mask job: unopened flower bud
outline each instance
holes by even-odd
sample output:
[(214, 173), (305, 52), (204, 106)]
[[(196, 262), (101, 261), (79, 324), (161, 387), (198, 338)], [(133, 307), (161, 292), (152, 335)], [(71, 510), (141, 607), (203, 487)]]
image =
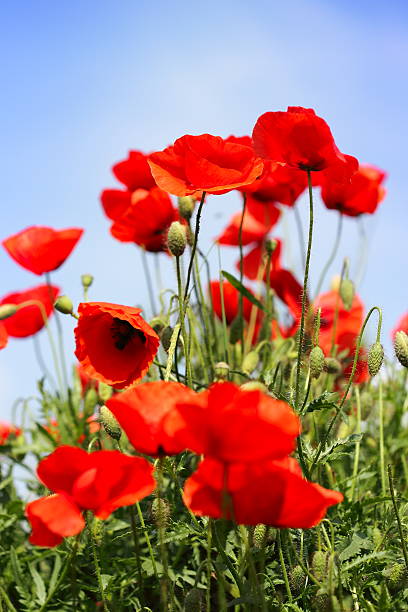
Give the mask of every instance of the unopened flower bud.
[(324, 589), (320, 588), (313, 597), (312, 601), (314, 610), (319, 610), (319, 612), (331, 612), (330, 594)]
[(150, 320), (149, 324), (157, 334), (160, 334), (162, 330), (166, 327), (166, 323), (159, 317), (154, 317)]
[(168, 352), (170, 347), (172, 335), (173, 333), (173, 328), (170, 326), (166, 326), (162, 331), (160, 335), (162, 345), (165, 351)]
[(82, 275), (81, 276), (81, 280), (83, 288), (88, 288), (92, 285), (94, 278), (92, 275), (88, 274), (84, 274)]
[(108, 401), (112, 396), (113, 392), (113, 388), (105, 383), (101, 382), (99, 382), (98, 387), (98, 394), (100, 399), (104, 402)]
[(194, 211), (195, 203), (194, 199), (190, 196), (178, 197), (178, 207), (180, 215), (182, 218), (188, 221), (190, 220)]
[(232, 322), (230, 328), (230, 337), (229, 339), (231, 344), (235, 344), (241, 339), (244, 325), (243, 319), (241, 316), (237, 316)]
[(118, 422), (112, 412), (105, 406), (100, 406), (100, 420), (107, 434), (113, 439), (118, 440), (121, 438), (122, 431)]
[(379, 548), (383, 541), (383, 536), (379, 528), (377, 526), (375, 527), (374, 527), (372, 532), (373, 540), (375, 548)]
[(408, 335), (402, 330), (396, 332), (394, 342), (395, 353), (398, 360), (404, 367), (408, 368)]
[(392, 592), (403, 589), (406, 584), (407, 580), (407, 572), (405, 564), (400, 563), (396, 562), (389, 567), (383, 570), (383, 575), (387, 578), (387, 582), (389, 587)]
[(68, 296), (64, 295), (59, 297), (58, 297), (54, 304), (54, 308), (59, 312), (63, 314), (68, 314), (68, 315), (73, 313), (73, 304), (71, 300)]
[(355, 293), (354, 283), (348, 278), (341, 279), (339, 290), (340, 296), (342, 300), (344, 306), (347, 311), (351, 309)]
[(217, 364), (216, 362), (214, 369), (215, 377), (219, 380), (227, 380), (229, 375), (230, 368), (228, 364), (225, 362), (218, 362)]
[(255, 548), (261, 549), (264, 545), (267, 533), (267, 526), (263, 524), (257, 524), (254, 529), (253, 534), (253, 544)]
[(369, 372), (371, 377), (374, 377), (379, 371), (383, 362), (384, 356), (384, 351), (382, 346), (380, 342), (375, 342), (370, 348), (368, 353), (368, 357), (367, 359)]
[(252, 373), (255, 370), (259, 363), (259, 355), (257, 351), (253, 350), (248, 353), (244, 358), (242, 364), (242, 372), (248, 375)]
[(314, 346), (310, 353), (309, 360), (310, 374), (312, 378), (318, 378), (322, 372), (324, 368), (325, 364), (325, 357), (323, 351), (320, 346)]
[(246, 391), (253, 391), (257, 390), (263, 392), (263, 393), (267, 393), (268, 391), (267, 387), (262, 383), (258, 381), (249, 381), (240, 385), (240, 389)]
[(324, 360), (324, 369), (327, 373), (332, 374), (339, 374), (341, 371), (341, 365), (339, 361), (335, 358), (331, 357), (326, 357)]
[(303, 589), (305, 585), (305, 581), (306, 575), (304, 571), (300, 565), (295, 565), (291, 571), (289, 576), (289, 580), (291, 589), (296, 595), (300, 594)]
[(167, 243), (169, 250), (174, 256), (178, 257), (183, 254), (187, 244), (186, 226), (177, 221), (173, 221), (168, 230), (167, 239)]
[(312, 571), (315, 576), (318, 580), (323, 580), (326, 575), (327, 563), (327, 559), (326, 555), (322, 550), (318, 550), (313, 554), (312, 561)]
[(158, 527), (165, 527), (168, 523), (170, 516), (170, 505), (166, 499), (156, 497), (153, 499), (150, 510), (152, 519)]
[(7, 303), (0, 306), (0, 320), (3, 320), (8, 318), (15, 314), (18, 310), (16, 305)]
[(204, 608), (204, 602), (203, 591), (195, 587), (188, 591), (185, 597), (183, 608), (185, 612), (203, 612)]
[(270, 239), (265, 242), (265, 249), (268, 255), (272, 254), (275, 250), (278, 244), (278, 242), (274, 239)]

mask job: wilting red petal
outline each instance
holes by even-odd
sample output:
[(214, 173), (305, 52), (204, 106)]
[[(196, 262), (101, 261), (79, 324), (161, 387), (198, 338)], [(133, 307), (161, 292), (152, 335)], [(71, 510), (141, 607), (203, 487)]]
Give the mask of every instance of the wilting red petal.
[(207, 392), (197, 394), (195, 400), (181, 403), (167, 415), (164, 426), (169, 435), (174, 436), (176, 443), (199, 454), (204, 454), (225, 461), (255, 461), (267, 458), (278, 458), (293, 451), (296, 438), (300, 430), (299, 420), (288, 404), (257, 391), (244, 391), (232, 383), (214, 383)]
[(260, 523), (277, 527), (310, 528), (319, 523), (325, 515), (329, 506), (342, 502), (343, 494), (326, 489), (317, 484), (306, 481), (302, 476), (299, 466), (294, 459), (290, 458), (275, 461), (225, 464), (206, 457), (197, 470), (185, 483), (183, 499), (188, 508), (197, 515), (218, 518), (223, 517), (233, 519), (239, 524), (255, 525)]
[(198, 191), (205, 191), (211, 193), (222, 193), (253, 182), (262, 174), (263, 164), (261, 160), (255, 156), (251, 147), (240, 144), (207, 134), (196, 136), (187, 135), (180, 138), (171, 146), (160, 152), (154, 153), (149, 157), (150, 168), (158, 186), (168, 192), (178, 196), (191, 195)]
[(31, 301), (36, 303), (22, 307), (13, 315), (2, 322), (9, 336), (14, 337), (27, 337), (33, 335), (43, 328), (45, 324), (43, 314), (48, 318), (53, 313), (53, 305), (60, 291), (58, 287), (45, 285), (41, 285), (21, 292), (10, 293), (0, 300), (0, 304), (20, 304)]
[(196, 393), (184, 385), (174, 382), (156, 381), (141, 384), (114, 396), (105, 403), (115, 416), (131, 443), (138, 452), (154, 456), (176, 454), (186, 449), (182, 446), (177, 445), (176, 441), (166, 433), (163, 427), (163, 420), (168, 413), (173, 410), (178, 402), (188, 401), (195, 398)]
[(48, 227), (32, 226), (4, 240), (2, 244), (11, 257), (20, 265), (24, 268), (38, 275), (44, 274), (60, 267), (71, 253), (83, 233), (83, 229), (73, 228), (61, 230), (56, 230)]
[(100, 302), (80, 303), (78, 309), (79, 317), (78, 324), (75, 329), (76, 347), (75, 354), (89, 376), (119, 389), (124, 388), (138, 381), (144, 376), (151, 364), (158, 349), (159, 339), (157, 335), (141, 316), (140, 309), (119, 305)]
[(80, 510), (72, 500), (63, 494), (55, 494), (35, 500), (27, 505), (26, 510), (26, 515), (32, 526), (32, 532), (30, 536), (29, 541), (34, 545), (46, 547), (52, 547), (61, 543), (64, 537), (72, 536), (80, 533), (85, 526), (85, 522)]

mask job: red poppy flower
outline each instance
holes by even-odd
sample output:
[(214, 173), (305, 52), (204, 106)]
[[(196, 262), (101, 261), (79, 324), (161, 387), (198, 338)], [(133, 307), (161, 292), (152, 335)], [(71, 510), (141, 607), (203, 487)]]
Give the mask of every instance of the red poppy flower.
[(334, 344), (338, 346), (339, 352), (353, 348), (364, 320), (364, 307), (359, 296), (355, 295), (350, 310), (346, 310), (340, 297), (338, 291), (331, 291), (326, 293), (319, 295), (314, 302), (314, 308), (315, 312), (321, 307), (321, 324), (319, 338), (319, 344), (327, 356), (330, 354), (333, 340), (333, 329), (336, 310), (338, 311), (336, 328), (334, 336)]
[(0, 445), (4, 445), (7, 441), (10, 436), (18, 436), (22, 434), (22, 430), (13, 425), (6, 422), (0, 421)]
[(168, 413), (164, 425), (167, 434), (175, 439), (176, 443), (197, 453), (207, 455), (225, 462), (240, 461), (256, 461), (267, 458), (280, 458), (293, 451), (296, 437), (299, 435), (300, 427), (298, 418), (288, 404), (258, 391), (246, 391), (231, 382), (214, 383), (209, 390), (199, 394), (193, 399), (179, 403), (175, 409)]
[(74, 536), (81, 532), (85, 526), (85, 522), (80, 509), (77, 506), (66, 494), (53, 494), (36, 500), (30, 503), (26, 507), (26, 515), (32, 527), (32, 532), (29, 538), (30, 543), (37, 546), (47, 547), (51, 547), (59, 545), (65, 537)]
[(149, 190), (156, 185), (148, 163), (148, 156), (140, 151), (130, 150), (128, 156), (128, 158), (115, 164), (112, 168), (112, 172), (118, 180), (126, 186), (128, 190), (132, 192), (137, 189), (142, 189)]
[(115, 416), (135, 449), (139, 452), (154, 456), (177, 454), (186, 448), (179, 445), (169, 436), (163, 428), (163, 421), (166, 416), (175, 406), (178, 402), (195, 401), (196, 393), (184, 385), (173, 382), (156, 381), (141, 384), (114, 396), (105, 403)]
[[(259, 205), (263, 210), (259, 211), (257, 206), (251, 203), (250, 208), (254, 209), (258, 218), (254, 217), (249, 210), (245, 212), (242, 228), (242, 245), (247, 245), (253, 242), (258, 242), (263, 240), (270, 230), (276, 223), (280, 216), (280, 211), (273, 205), (271, 206)], [(229, 223), (217, 240), (219, 244), (234, 246), (238, 246), (240, 243), (239, 237), (240, 233), (240, 228), (242, 217), (242, 211), (233, 215)], [(264, 216), (264, 220), (262, 220), (262, 212)]]
[(206, 458), (200, 464), (197, 470), (185, 483), (183, 499), (188, 508), (196, 515), (234, 519), (236, 523), (249, 525), (264, 524), (282, 528), (310, 528), (319, 523), (324, 517), (329, 507), (342, 501), (344, 496), (339, 492), (326, 489), (317, 484), (305, 480), (295, 459), (287, 457), (276, 461), (224, 464), (212, 459)]
[(81, 385), (82, 395), (84, 397), (88, 389), (93, 388), (98, 389), (98, 381), (89, 376), (86, 371), (82, 364), (77, 364), (75, 367)]
[(360, 166), (358, 170), (353, 174), (349, 181), (337, 183), (330, 180), (330, 176), (326, 177), (322, 182), (322, 189), (321, 193), (323, 201), (327, 208), (339, 210), (342, 214), (354, 217), (363, 214), (371, 214), (375, 212), (379, 204), (385, 196), (385, 190), (381, 185), (386, 177), (384, 172), (372, 166)]
[[(260, 267), (265, 268), (266, 250), (259, 244), (246, 253), (243, 259), (243, 271), (244, 275), (251, 280), (257, 280), (259, 277), (265, 279), (265, 269), (260, 271)], [(271, 269), (281, 269), (281, 259), (282, 243), (280, 239), (275, 239), (276, 243), (276, 247), (271, 256)], [(239, 260), (236, 264), (236, 267), (239, 271), (240, 265)]]
[(122, 242), (133, 242), (147, 250), (152, 252), (167, 251), (165, 242), (168, 229), (172, 222), (179, 219), (178, 211), (173, 205), (167, 193), (156, 187), (148, 191), (141, 189), (127, 193), (127, 205), (122, 200), (119, 207), (115, 198), (112, 202), (109, 190), (102, 193), (102, 203), (107, 214), (114, 221), (110, 230), (113, 237)]
[[(227, 281), (224, 280), (222, 284), (223, 288), (224, 305), (226, 320), (227, 324), (231, 324), (238, 314), (239, 308), (239, 297), (240, 295), (237, 289)], [(215, 313), (220, 320), (222, 320), (221, 286), (219, 281), (211, 281), (210, 286), (210, 290), (212, 303)], [(254, 305), (245, 297), (243, 299), (243, 315), (245, 320), (249, 322)], [(261, 318), (261, 312), (257, 315)], [(252, 296), (253, 292), (249, 290)]]
[(27, 302), (33, 302), (32, 304), (22, 307), (13, 315), (2, 322), (9, 336), (14, 337), (27, 337), (35, 334), (45, 326), (43, 312), (48, 319), (53, 311), (53, 305), (60, 291), (56, 286), (41, 285), (21, 292), (10, 293), (0, 300), (0, 304), (13, 304), (18, 305)]
[(264, 163), (264, 172), (260, 179), (251, 185), (243, 187), (240, 190), (251, 194), (252, 198), (259, 202), (277, 202), (289, 206), (293, 206), (297, 200), (307, 187), (307, 177), (304, 171), (265, 160)]
[(157, 185), (166, 191), (178, 196), (192, 195), (197, 191), (204, 191), (217, 194), (226, 192), (244, 185), (252, 183), (262, 174), (263, 162), (255, 156), (251, 147), (229, 141), (207, 134), (196, 136), (186, 135), (176, 140), (173, 146), (168, 147), (163, 151), (154, 153), (149, 156), (149, 164)]
[(8, 343), (8, 334), (5, 326), (4, 326), (3, 322), (0, 322), (0, 350), (6, 347)]
[(320, 171), (332, 165), (338, 166), (339, 171), (341, 165), (346, 165), (345, 156), (340, 152), (335, 143), (329, 127), (326, 122), (315, 114), (314, 110), (300, 107), (288, 107), (287, 112), (268, 112), (262, 115), (257, 121), (253, 131), (254, 151), (263, 158), (276, 162), (282, 163), (301, 170)]
[(119, 389), (126, 387), (138, 381), (144, 376), (151, 364), (159, 346), (159, 338), (152, 328), (147, 324), (140, 314), (141, 309), (102, 302), (80, 303), (78, 310), (79, 317), (78, 324), (75, 329), (76, 347), (75, 354), (89, 376)]
[(397, 332), (400, 331), (404, 331), (407, 335), (408, 333), (408, 312), (406, 312), (399, 320), (395, 328), (393, 329), (392, 334), (392, 338), (394, 339)]
[(132, 457), (117, 451), (99, 451), (88, 453), (80, 448), (68, 446), (60, 446), (51, 454), (40, 462), (37, 469), (37, 474), (42, 483), (53, 492), (66, 494), (79, 508), (91, 510), (99, 519), (105, 519), (117, 508), (133, 504), (151, 493), (154, 489), (156, 484), (152, 475), (153, 467), (147, 460), (139, 457)]
[(48, 227), (32, 226), (8, 238), (1, 243), (9, 254), (19, 265), (35, 274), (40, 275), (55, 270), (61, 266), (73, 250), (83, 233), (83, 229), (73, 228), (61, 230), (56, 230)]

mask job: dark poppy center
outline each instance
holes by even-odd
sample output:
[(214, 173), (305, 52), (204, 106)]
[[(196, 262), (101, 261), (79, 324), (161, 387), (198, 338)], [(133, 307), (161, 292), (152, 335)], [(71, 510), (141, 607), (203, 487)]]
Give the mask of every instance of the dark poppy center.
[(143, 343), (147, 342), (145, 336), (141, 331), (136, 329), (127, 321), (122, 320), (118, 318), (114, 318), (111, 327), (111, 335), (114, 341), (115, 347), (119, 350), (123, 350), (136, 335)]

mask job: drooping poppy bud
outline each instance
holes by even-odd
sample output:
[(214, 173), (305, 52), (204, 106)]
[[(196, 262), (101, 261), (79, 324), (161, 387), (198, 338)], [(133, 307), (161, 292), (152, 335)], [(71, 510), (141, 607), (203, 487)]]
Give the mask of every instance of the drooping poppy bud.
[(227, 380), (229, 375), (230, 368), (228, 364), (225, 362), (217, 362), (219, 363), (215, 364), (214, 370), (215, 376), (217, 380)]
[(309, 360), (310, 374), (312, 378), (318, 378), (322, 372), (324, 368), (325, 364), (325, 357), (322, 349), (318, 346), (314, 346), (310, 353)]
[(396, 332), (394, 340), (394, 344), (395, 352), (396, 356), (399, 361), (404, 367), (408, 368), (408, 335), (403, 331), (401, 330)]
[(342, 301), (344, 306), (347, 311), (351, 310), (355, 293), (354, 283), (348, 278), (345, 278), (341, 280), (339, 291)]
[(179, 222), (174, 220), (170, 225), (167, 236), (167, 243), (169, 251), (175, 256), (179, 257), (183, 254), (187, 244), (186, 227)]
[(379, 371), (383, 362), (384, 356), (384, 350), (380, 342), (375, 342), (371, 347), (368, 354), (368, 366), (369, 372), (371, 377), (374, 377)]
[(60, 296), (59, 296), (54, 304), (54, 308), (60, 313), (69, 315), (73, 313), (73, 304), (71, 300), (68, 296), (64, 295)]

